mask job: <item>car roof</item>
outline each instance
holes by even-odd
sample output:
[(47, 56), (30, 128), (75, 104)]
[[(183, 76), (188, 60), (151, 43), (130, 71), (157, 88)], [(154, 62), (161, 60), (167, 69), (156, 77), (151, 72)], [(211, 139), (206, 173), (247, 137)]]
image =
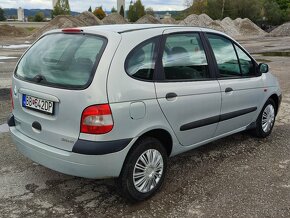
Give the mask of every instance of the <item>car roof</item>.
[[(131, 33), (133, 32), (150, 30), (155, 29), (159, 31), (157, 32), (168, 30), (178, 30), (193, 31), (200, 32), (215, 33), (226, 36), (236, 42), (233, 38), (222, 32), (216, 30), (203, 27), (193, 26), (174, 25), (166, 24), (114, 24), (112, 25), (103, 25), (93, 26), (79, 27), (67, 28), (68, 29), (77, 29), (81, 30), (85, 32), (99, 34), (103, 35), (106, 34), (107, 38), (111, 33), (118, 34)], [(49, 31), (44, 34), (45, 35), (57, 32), (61, 32), (62, 31), (66, 28), (62, 29), (58, 29)]]

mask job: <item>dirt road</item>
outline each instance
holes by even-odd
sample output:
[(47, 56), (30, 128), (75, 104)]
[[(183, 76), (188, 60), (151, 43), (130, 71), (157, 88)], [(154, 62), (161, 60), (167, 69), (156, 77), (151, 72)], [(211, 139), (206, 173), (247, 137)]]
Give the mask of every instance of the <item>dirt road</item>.
[[(15, 148), (8, 133), (0, 133), (0, 147), (1, 151), (0, 166), (0, 216), (5, 217), (130, 217), (249, 217), (290, 217), (290, 75), (288, 69), (290, 69), (290, 57), (267, 56), (255, 55), (257, 59), (269, 63), (272, 72), (277, 76), (280, 81), (283, 92), (283, 101), (276, 125), (271, 136), (264, 140), (253, 138), (245, 132), (231, 136), (170, 159), (167, 179), (161, 192), (148, 201), (137, 204), (130, 204), (123, 200), (116, 192), (113, 180), (102, 180), (98, 181), (78, 178), (64, 175), (50, 170), (32, 162), (21, 155)], [(257, 53), (269, 51), (280, 51), (290, 45), (289, 38), (268, 38), (262, 39), (240, 40), (252, 52)], [(10, 111), (8, 91), (2, 90), (0, 94), (0, 132), (5, 132), (4, 118)], [(0, 64), (0, 78), (4, 75)]]

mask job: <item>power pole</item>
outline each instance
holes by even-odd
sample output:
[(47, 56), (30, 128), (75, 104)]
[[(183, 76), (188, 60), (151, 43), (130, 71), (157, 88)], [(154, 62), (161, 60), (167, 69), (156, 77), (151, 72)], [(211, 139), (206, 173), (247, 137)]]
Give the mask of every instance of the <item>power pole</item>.
[(224, 10), (225, 4), (225, 0), (223, 0), (222, 10), (221, 19), (223, 19), (224, 15)]

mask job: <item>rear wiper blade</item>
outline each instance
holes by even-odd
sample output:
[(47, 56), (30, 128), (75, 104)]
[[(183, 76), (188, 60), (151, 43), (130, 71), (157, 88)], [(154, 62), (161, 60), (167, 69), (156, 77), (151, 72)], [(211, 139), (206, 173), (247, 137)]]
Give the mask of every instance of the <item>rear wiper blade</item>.
[(39, 74), (37, 75), (32, 79), (36, 82), (39, 83), (43, 81), (44, 81), (45, 83), (46, 79), (43, 75)]

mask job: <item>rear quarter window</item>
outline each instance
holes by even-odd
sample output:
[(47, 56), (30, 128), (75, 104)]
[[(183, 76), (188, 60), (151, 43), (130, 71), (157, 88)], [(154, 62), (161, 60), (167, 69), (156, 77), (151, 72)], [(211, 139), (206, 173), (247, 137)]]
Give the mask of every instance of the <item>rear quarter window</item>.
[(157, 50), (158, 37), (157, 39), (156, 37), (151, 39), (147, 40), (140, 44), (131, 51), (126, 59), (125, 65), (125, 69), (128, 75), (136, 79), (146, 80), (149, 81), (153, 80), (153, 76), (155, 68), (155, 62), (157, 54), (156, 50)]
[(79, 34), (51, 34), (42, 38), (34, 44), (22, 58), (17, 67), (15, 74), (18, 78), (36, 83), (63, 88), (79, 88), (79, 89), (87, 87), (91, 81), (93, 77), (100, 59), (107, 43), (107, 39), (103, 37), (99, 36)]

